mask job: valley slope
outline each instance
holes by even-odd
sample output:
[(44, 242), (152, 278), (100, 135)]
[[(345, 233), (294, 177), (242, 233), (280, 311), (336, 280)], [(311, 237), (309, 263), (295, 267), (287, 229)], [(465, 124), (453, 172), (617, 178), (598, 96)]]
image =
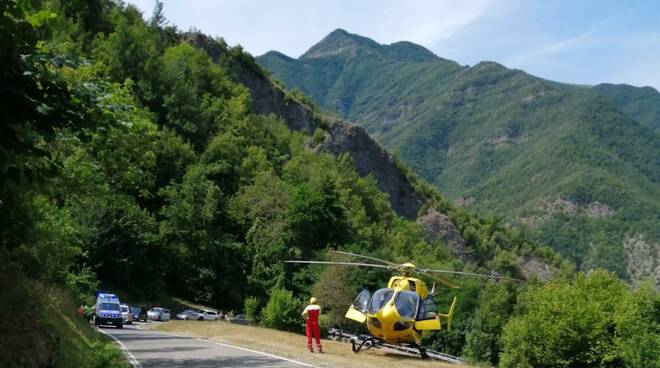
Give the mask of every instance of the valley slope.
[(660, 238), (660, 136), (658, 132), (659, 94), (653, 89), (620, 85), (578, 86), (552, 82), (489, 61), (467, 67), (439, 57), (422, 47), (408, 42), (381, 45), (372, 40), (337, 29), (297, 59), (272, 51), (256, 59), (258, 63), (289, 88), (297, 88), (317, 101), (321, 109), (334, 112), (359, 124), (416, 172), (441, 189), (444, 194), (482, 214), (505, 218), (507, 222), (528, 226), (533, 237), (553, 247), (585, 269), (604, 266), (622, 277), (638, 280), (648, 276), (659, 278), (658, 253)]

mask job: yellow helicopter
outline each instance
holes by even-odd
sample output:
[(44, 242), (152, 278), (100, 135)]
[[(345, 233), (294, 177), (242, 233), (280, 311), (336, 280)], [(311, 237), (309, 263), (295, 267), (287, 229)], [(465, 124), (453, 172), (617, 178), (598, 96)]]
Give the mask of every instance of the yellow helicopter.
[(361, 339), (357, 347), (353, 341), (353, 351), (357, 353), (366, 345), (367, 348), (385, 343), (412, 347), (418, 349), (423, 359), (427, 357), (426, 350), (421, 344), (422, 332), (430, 330), (442, 330), (443, 320), (447, 330), (451, 330), (451, 324), (456, 306), (457, 299), (455, 295), (447, 313), (439, 313), (434, 302), (435, 290), (435, 281), (430, 291), (423, 280), (410, 276), (415, 273), (423, 275), (453, 289), (460, 288), (446, 279), (430, 273), (452, 274), (482, 277), (497, 279), (511, 279), (506, 277), (458, 271), (418, 268), (412, 263), (398, 264), (373, 257), (340, 251), (330, 250), (331, 253), (371, 260), (381, 264), (349, 262), (289, 260), (285, 263), (320, 264), (381, 268), (399, 272), (402, 274), (390, 278), (386, 288), (379, 289), (372, 294), (366, 289), (360, 292), (353, 303), (345, 314), (345, 318), (361, 323), (366, 323), (370, 336)]

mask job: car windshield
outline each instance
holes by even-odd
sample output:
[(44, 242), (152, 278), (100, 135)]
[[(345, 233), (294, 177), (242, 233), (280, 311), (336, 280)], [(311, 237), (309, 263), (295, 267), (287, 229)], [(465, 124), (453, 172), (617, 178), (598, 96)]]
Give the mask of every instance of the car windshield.
[(191, 310), (185, 310), (180, 313), (182, 314), (190, 314), (194, 312)]
[(129, 312), (129, 308), (125, 306), (122, 306), (121, 309), (122, 312)]
[(402, 291), (398, 293), (395, 301), (395, 305), (398, 312), (401, 317), (408, 318), (412, 318), (416, 317), (419, 300), (419, 296), (417, 293), (410, 291)]
[(161, 308), (152, 308), (151, 311), (154, 312), (159, 312), (163, 309)]
[(207, 314), (212, 315), (216, 315), (217, 313), (213, 311), (209, 311), (208, 313), (207, 311)]
[(369, 313), (373, 314), (380, 310), (391, 298), (394, 292), (393, 290), (388, 288), (383, 288), (385, 289), (380, 289), (375, 292), (372, 297), (369, 304)]
[(141, 312), (141, 308), (137, 307), (131, 307), (130, 309), (132, 313), (139, 314)]
[(100, 303), (97, 309), (100, 310), (106, 310), (119, 311), (120, 309), (120, 308), (119, 304), (113, 303)]

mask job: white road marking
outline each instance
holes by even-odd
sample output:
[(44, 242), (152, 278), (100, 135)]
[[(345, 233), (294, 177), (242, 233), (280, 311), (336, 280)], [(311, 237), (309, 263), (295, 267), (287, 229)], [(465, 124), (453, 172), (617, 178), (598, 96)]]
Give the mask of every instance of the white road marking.
[(298, 361), (291, 359), (275, 355), (259, 351), (241, 347), (233, 345), (214, 341), (201, 338), (195, 338), (198, 340), (207, 342), (223, 346), (250, 352), (286, 361), (300, 365), (309, 367), (320, 368), (316, 366)]
[(102, 329), (98, 328), (99, 331), (107, 336), (111, 337), (117, 344), (119, 344), (120, 348), (122, 352), (127, 358), (129, 362), (133, 367), (137, 368), (141, 368), (141, 364), (139, 362), (135, 357), (129, 350), (119, 339), (112, 335), (106, 332)]

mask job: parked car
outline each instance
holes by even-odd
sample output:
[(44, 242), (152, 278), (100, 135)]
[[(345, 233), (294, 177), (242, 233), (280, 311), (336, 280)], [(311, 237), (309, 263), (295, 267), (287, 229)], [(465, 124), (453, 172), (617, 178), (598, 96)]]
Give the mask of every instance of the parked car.
[(201, 321), (205, 320), (214, 321), (218, 320), (220, 318), (218, 312), (210, 310), (199, 310), (197, 320)]
[(229, 317), (228, 320), (232, 323), (238, 324), (245, 325), (251, 324), (253, 321), (249, 319), (248, 319), (242, 314), (237, 314), (232, 317)]
[(182, 311), (176, 315), (176, 319), (183, 320), (196, 320), (200, 317), (200, 313), (196, 311), (189, 309)]
[(130, 311), (129, 306), (124, 304), (121, 304), (120, 306), (122, 317), (123, 323), (126, 324), (132, 324), (132, 317)]
[(170, 310), (166, 308), (159, 307), (155, 307), (148, 310), (147, 315), (148, 320), (167, 321), (171, 320), (170, 319)]
[(148, 309), (139, 307), (133, 306), (130, 307), (130, 313), (133, 321), (147, 321), (147, 310)]
[(117, 296), (113, 294), (101, 293), (97, 295), (97, 300), (93, 309), (92, 319), (95, 326), (104, 325), (113, 325), (119, 328), (123, 328), (123, 319), (119, 300)]

